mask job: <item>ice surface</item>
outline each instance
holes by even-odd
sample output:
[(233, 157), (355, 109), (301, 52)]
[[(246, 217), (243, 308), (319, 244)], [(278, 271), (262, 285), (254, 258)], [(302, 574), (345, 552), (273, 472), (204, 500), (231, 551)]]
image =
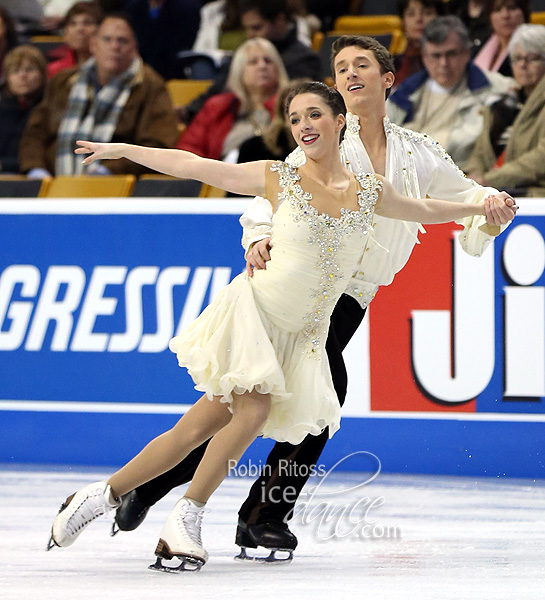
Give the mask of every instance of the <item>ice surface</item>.
[[(70, 548), (45, 551), (52, 521), (63, 498), (87, 483), (108, 477), (106, 473), (66, 470), (0, 470), (0, 597), (4, 599), (107, 600), (239, 598), (245, 600), (284, 599), (430, 599), (529, 600), (545, 598), (545, 485), (544, 481), (481, 479), (425, 476), (381, 475), (369, 485), (357, 487), (366, 477), (360, 473), (331, 476), (318, 488), (319, 496), (302, 498), (301, 511), (290, 525), (300, 540), (293, 563), (286, 565), (265, 565), (235, 562), (234, 538), (237, 512), (253, 480), (231, 476), (209, 502), (209, 510), (204, 519), (203, 540), (211, 558), (199, 573), (166, 574), (149, 571), (161, 525), (184, 488), (177, 489), (154, 507), (139, 530), (110, 537), (111, 516), (98, 519)], [(326, 507), (338, 513), (320, 524), (320, 509)], [(367, 537), (375, 526), (375, 540)], [(317, 485), (318, 479), (311, 479), (310, 487)]]

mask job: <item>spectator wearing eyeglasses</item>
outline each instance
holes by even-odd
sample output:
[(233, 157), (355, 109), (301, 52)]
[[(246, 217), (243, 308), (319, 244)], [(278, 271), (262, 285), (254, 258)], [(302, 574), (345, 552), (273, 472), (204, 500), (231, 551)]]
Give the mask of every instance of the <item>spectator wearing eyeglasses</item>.
[(396, 69), (395, 87), (399, 86), (403, 81), (423, 68), (422, 55), (422, 36), (426, 25), (435, 18), (445, 13), (445, 3), (440, 0), (397, 0), (397, 12), (402, 20), (403, 31), (406, 42), (405, 47), (401, 53), (394, 56), (394, 65)]
[(545, 31), (545, 26), (525, 24), (520, 26), (512, 36), (509, 46), (510, 57), (514, 75), (518, 88), (517, 98), (503, 97), (484, 110), (484, 127), (466, 167), (469, 176), (484, 185), (499, 186), (512, 190), (518, 195), (541, 196), (545, 195)]
[(424, 30), (422, 46), (424, 69), (405, 80), (387, 102), (387, 114), (394, 123), (429, 135), (446, 149), (456, 163), (463, 168), (471, 153), (474, 144), (483, 126), (482, 108), (500, 94), (508, 93), (514, 86), (514, 81), (497, 73), (485, 73), (470, 61), (471, 43), (467, 29), (460, 19), (454, 16), (442, 16), (431, 21)]

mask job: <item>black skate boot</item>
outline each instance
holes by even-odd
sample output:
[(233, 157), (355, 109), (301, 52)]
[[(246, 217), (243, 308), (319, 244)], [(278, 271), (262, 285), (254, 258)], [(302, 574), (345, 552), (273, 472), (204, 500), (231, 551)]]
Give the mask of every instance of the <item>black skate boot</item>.
[[(298, 543), (296, 536), (291, 532), (287, 524), (279, 522), (271, 521), (255, 524), (249, 524), (239, 518), (235, 543), (241, 547), (240, 554), (235, 557), (236, 560), (245, 560), (268, 563), (289, 563), (293, 558), (293, 552), (296, 548)], [(246, 553), (247, 548), (256, 548), (259, 546), (271, 551), (269, 555), (265, 557), (254, 557), (250, 556)], [(276, 556), (276, 552), (282, 552), (281, 558)]]
[(112, 536), (116, 535), (119, 531), (131, 531), (140, 526), (149, 511), (150, 507), (141, 501), (137, 494), (136, 489), (121, 497), (121, 504), (117, 510), (115, 515), (110, 534)]

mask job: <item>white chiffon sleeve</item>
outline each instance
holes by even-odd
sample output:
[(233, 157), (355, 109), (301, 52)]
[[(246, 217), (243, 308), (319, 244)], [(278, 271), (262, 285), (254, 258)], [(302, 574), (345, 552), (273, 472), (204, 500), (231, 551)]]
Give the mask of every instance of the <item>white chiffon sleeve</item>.
[(241, 242), (245, 252), (245, 256), (252, 245), (261, 240), (271, 236), (272, 226), (272, 215), (273, 213), (272, 206), (266, 198), (260, 197), (256, 197), (248, 209), (244, 212), (239, 221), (243, 228), (243, 233)]

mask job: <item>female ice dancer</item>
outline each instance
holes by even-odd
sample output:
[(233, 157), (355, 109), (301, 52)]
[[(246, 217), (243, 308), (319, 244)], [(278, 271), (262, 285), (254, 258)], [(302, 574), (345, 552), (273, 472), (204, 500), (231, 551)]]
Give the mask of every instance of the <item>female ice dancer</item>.
[[(53, 523), (50, 546), (70, 546), (90, 521), (119, 505), (119, 497), (174, 466), (205, 440), (212, 438), (184, 497), (179, 500), (163, 527), (156, 550), (158, 569), (161, 558), (182, 560), (176, 570), (201, 567), (209, 557), (201, 543), (201, 522), (205, 503), (258, 434), (297, 445), (308, 433), (317, 435), (328, 425), (331, 436), (339, 427), (340, 413), (324, 349), (330, 315), (365, 247), (374, 212), (387, 217), (427, 223), (445, 222), (473, 215), (485, 215), (485, 205), (448, 202), (431, 199), (414, 200), (400, 195), (383, 177), (371, 174), (352, 175), (339, 161), (339, 137), (345, 123), (343, 98), (336, 91), (320, 83), (303, 83), (292, 91), (285, 103), (293, 137), (306, 154), (306, 164), (297, 170), (281, 162), (265, 161), (235, 165), (202, 158), (184, 151), (147, 148), (123, 144), (104, 144), (81, 141), (75, 153), (88, 154), (85, 164), (101, 159), (126, 158), (171, 175), (196, 179), (238, 194), (268, 197), (274, 209), (271, 259), (264, 270), (237, 276), (184, 332), (170, 341), (170, 349), (177, 354), (179, 364), (187, 368), (202, 396), (172, 429), (154, 439), (134, 458), (107, 481), (88, 485), (67, 500)], [(510, 220), (517, 209), (498, 199), (489, 200)]]

